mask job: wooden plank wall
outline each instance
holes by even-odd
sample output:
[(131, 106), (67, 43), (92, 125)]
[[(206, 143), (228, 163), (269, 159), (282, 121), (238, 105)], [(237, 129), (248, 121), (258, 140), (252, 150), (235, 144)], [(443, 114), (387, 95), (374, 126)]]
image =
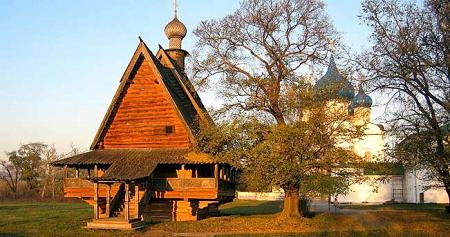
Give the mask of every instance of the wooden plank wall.
[[(103, 139), (103, 149), (110, 149), (147, 148), (188, 148), (190, 145), (189, 136), (183, 123), (176, 111), (176, 108), (170, 100), (170, 96), (163, 87), (162, 83), (158, 83), (157, 78), (152, 68), (148, 59), (144, 59), (136, 73), (134, 78), (126, 91), (121, 103), (109, 128)], [(170, 134), (166, 134), (166, 126), (174, 126), (174, 133)]]

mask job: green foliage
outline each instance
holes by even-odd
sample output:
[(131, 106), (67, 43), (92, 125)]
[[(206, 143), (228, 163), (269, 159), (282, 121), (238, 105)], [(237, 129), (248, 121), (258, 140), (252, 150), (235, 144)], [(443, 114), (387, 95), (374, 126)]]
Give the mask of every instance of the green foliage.
[(369, 162), (371, 163), (366, 163), (364, 166), (364, 174), (367, 175), (404, 175), (404, 168), (402, 164), (398, 162), (394, 163), (388, 162)]
[(8, 158), (10, 162), (20, 169), (21, 174), (20, 179), (26, 181), (27, 184), (30, 190), (33, 190), (39, 187), (39, 182), (38, 178), (40, 173), (41, 163), (45, 149), (47, 148), (47, 145), (40, 143), (32, 143), (26, 144), (21, 146), (18, 150), (8, 153)]
[[(240, 117), (227, 122), (221, 123), (216, 126), (204, 124), (198, 135), (198, 148), (202, 151), (214, 154), (218, 159), (228, 161), (241, 168), (243, 172), (242, 180), (250, 190), (264, 190), (268, 187), (280, 187), (286, 190), (300, 188), (306, 194), (326, 194), (345, 193), (351, 184), (362, 180), (362, 159), (343, 145), (343, 141), (352, 141), (358, 139), (362, 134), (362, 129), (351, 124), (347, 110), (334, 109), (330, 110), (327, 103), (315, 100), (309, 100), (303, 95), (303, 100), (307, 106), (301, 119), (282, 126), (262, 121), (255, 117)], [(315, 95), (310, 94), (311, 98)]]
[[(26, 196), (30, 197), (39, 194), (42, 199), (50, 196), (54, 199), (58, 196), (62, 196), (62, 170), (58, 170), (51, 166), (50, 163), (65, 156), (57, 152), (54, 146), (49, 146), (42, 143), (28, 143), (20, 146), (17, 150), (7, 153), (8, 161), (0, 161), (0, 179), (5, 181), (9, 187), (11, 196), (15, 199), (19, 196)], [(19, 183), (27, 184), (25, 188), (21, 185)], [(9, 192), (4, 195), (9, 197)], [(72, 152), (77, 150), (74, 147)]]

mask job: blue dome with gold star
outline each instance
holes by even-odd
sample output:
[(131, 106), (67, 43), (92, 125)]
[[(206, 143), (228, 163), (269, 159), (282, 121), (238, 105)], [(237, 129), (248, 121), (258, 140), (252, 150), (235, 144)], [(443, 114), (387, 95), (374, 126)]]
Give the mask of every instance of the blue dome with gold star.
[(340, 98), (350, 100), (354, 97), (355, 93), (354, 89), (351, 83), (341, 74), (336, 66), (333, 55), (331, 56), (329, 65), (326, 74), (316, 82), (314, 88), (316, 92), (328, 98)]
[(361, 84), (360, 83), (359, 88), (357, 95), (352, 99), (351, 106), (353, 108), (362, 107), (366, 108), (370, 108), (372, 105), (372, 98), (365, 93), (363, 89)]

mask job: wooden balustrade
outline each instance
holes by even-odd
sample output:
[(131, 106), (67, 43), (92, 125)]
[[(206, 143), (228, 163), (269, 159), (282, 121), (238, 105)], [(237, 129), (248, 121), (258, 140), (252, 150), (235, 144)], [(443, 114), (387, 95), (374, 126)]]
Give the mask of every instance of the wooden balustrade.
[(65, 178), (64, 181), (64, 188), (91, 188), (93, 187), (93, 183), (88, 180), (84, 179), (76, 178)]
[(215, 189), (216, 187), (214, 178), (153, 178), (152, 181), (152, 189), (159, 191), (186, 191), (192, 189), (204, 188), (207, 189)]
[[(64, 196), (66, 197), (89, 198), (93, 198), (95, 194), (94, 191), (94, 183), (88, 180), (79, 178), (64, 178)], [(108, 192), (108, 184), (99, 184), (98, 193), (99, 197), (106, 197)], [(117, 192), (119, 190), (120, 184), (111, 184), (110, 195), (114, 196)]]
[(154, 198), (182, 198), (205, 199), (216, 199), (220, 196), (234, 196), (234, 183), (224, 180), (213, 178), (153, 178), (151, 182), (151, 186), (152, 194)]

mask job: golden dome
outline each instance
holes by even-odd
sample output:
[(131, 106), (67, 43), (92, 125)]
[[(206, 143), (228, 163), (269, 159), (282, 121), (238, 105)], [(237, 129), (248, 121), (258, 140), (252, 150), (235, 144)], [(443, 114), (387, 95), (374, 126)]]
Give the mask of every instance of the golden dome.
[(173, 38), (183, 39), (186, 36), (187, 32), (187, 28), (181, 21), (180, 22), (176, 16), (172, 21), (167, 24), (164, 30), (165, 33), (169, 40)]

